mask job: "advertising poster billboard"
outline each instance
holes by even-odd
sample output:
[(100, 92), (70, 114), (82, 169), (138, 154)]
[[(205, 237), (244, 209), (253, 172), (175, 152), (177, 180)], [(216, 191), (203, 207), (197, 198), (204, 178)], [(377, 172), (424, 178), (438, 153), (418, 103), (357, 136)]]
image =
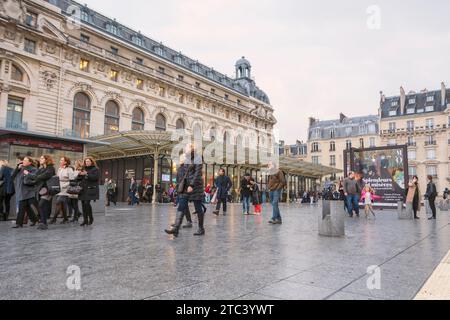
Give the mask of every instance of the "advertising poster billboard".
[(350, 159), (346, 158), (347, 162), (350, 160), (350, 166), (356, 175), (356, 179), (360, 182), (361, 188), (368, 184), (375, 190), (376, 195), (380, 196), (381, 200), (377, 201), (374, 205), (392, 206), (396, 206), (398, 201), (404, 201), (408, 177), (407, 146), (390, 146), (388, 147), (382, 147), (366, 149), (352, 149), (350, 153)]

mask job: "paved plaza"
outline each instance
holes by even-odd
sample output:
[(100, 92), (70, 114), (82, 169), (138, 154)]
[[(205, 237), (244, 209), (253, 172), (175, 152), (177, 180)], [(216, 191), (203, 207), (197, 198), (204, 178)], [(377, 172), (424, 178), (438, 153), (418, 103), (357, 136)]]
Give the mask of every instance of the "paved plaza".
[[(450, 213), (439, 214), (437, 221), (426, 221), (423, 211), (421, 221), (398, 220), (395, 211), (380, 211), (376, 220), (346, 218), (346, 238), (330, 238), (317, 236), (317, 206), (294, 204), (282, 206), (284, 225), (269, 225), (270, 210), (267, 205), (262, 216), (241, 216), (240, 205), (232, 205), (228, 216), (214, 217), (209, 209), (206, 219), (206, 237), (193, 237), (194, 230), (182, 230), (179, 237), (175, 240), (162, 231), (174, 219), (175, 209), (172, 205), (143, 205), (134, 209), (124, 205), (109, 209), (106, 213), (97, 210), (93, 227), (82, 228), (77, 225), (55, 225), (45, 232), (29, 227), (19, 230), (11, 229), (11, 222), (0, 222), (0, 299), (245, 299), (413, 299), (450, 249)], [(81, 290), (69, 290), (66, 285), (68, 266), (79, 266), (81, 273)], [(380, 266), (381, 276), (380, 289), (369, 290), (367, 268), (373, 265)]]

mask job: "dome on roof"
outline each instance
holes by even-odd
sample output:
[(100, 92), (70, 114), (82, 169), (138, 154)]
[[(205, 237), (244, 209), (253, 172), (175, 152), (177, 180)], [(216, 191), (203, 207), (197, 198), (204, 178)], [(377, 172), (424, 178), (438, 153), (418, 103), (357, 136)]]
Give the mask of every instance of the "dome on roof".
[(251, 65), (249, 61), (243, 56), (243, 57), (236, 62), (235, 66), (237, 67), (242, 66), (246, 66), (251, 67)]
[(258, 88), (256, 92), (256, 98), (268, 104), (270, 104), (270, 101), (267, 94), (262, 90)]

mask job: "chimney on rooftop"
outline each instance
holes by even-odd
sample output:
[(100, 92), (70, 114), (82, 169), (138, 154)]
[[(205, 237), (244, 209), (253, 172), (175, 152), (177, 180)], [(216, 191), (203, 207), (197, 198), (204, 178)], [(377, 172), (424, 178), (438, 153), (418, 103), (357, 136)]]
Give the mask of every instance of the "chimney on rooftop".
[(312, 117), (309, 117), (309, 126), (315, 125), (314, 124), (316, 121), (316, 119)]
[(401, 85), (400, 90), (400, 114), (403, 115), (404, 113), (406, 102), (406, 94), (404, 89)]
[(342, 113), (340, 113), (340, 122), (342, 123), (347, 117)]
[(380, 104), (383, 104), (386, 100), (385, 96), (383, 92), (384, 91), (380, 91)]
[(444, 82), (441, 82), (441, 105), (442, 107), (446, 107), (447, 103), (447, 102), (446, 99), (447, 101), (446, 87)]

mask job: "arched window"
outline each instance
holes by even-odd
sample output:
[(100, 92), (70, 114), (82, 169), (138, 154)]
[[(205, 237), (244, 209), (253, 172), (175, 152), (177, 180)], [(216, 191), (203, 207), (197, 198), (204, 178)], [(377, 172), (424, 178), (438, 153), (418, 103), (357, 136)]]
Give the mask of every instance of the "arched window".
[(183, 120), (182, 119), (178, 119), (176, 123), (176, 129), (185, 129), (185, 124)]
[(140, 131), (144, 130), (144, 126), (145, 122), (144, 117), (144, 112), (138, 107), (137, 107), (133, 110), (132, 117), (132, 130), (135, 131)]
[(239, 135), (238, 137), (237, 135), (236, 142), (236, 146), (239, 148), (243, 148), (243, 140), (241, 135)]
[(226, 131), (225, 130), (223, 137), (223, 143), (226, 144), (231, 144), (231, 138), (230, 134)]
[(89, 138), (90, 126), (90, 114), (91, 108), (90, 103), (91, 105), (90, 99), (87, 94), (83, 93), (84, 92), (80, 92), (75, 95), (74, 99), (73, 112), (73, 123), (72, 130), (73, 128), (73, 133), (76, 137), (85, 138)]
[(202, 130), (201, 125), (197, 123), (197, 124), (194, 125), (193, 133), (194, 137), (194, 140), (198, 141), (202, 140)]
[(117, 133), (119, 130), (119, 121), (120, 117), (119, 112), (119, 107), (118, 105), (115, 101), (111, 100), (106, 103), (105, 110), (105, 126), (104, 133), (106, 134), (110, 134)]
[(160, 114), (159, 113), (156, 117), (156, 122), (155, 129), (158, 131), (166, 131), (166, 119), (164, 115)]
[(24, 78), (23, 72), (17, 66), (13, 64), (12, 66), (11, 75), (11, 79), (15, 81), (18, 81), (22, 82)]

